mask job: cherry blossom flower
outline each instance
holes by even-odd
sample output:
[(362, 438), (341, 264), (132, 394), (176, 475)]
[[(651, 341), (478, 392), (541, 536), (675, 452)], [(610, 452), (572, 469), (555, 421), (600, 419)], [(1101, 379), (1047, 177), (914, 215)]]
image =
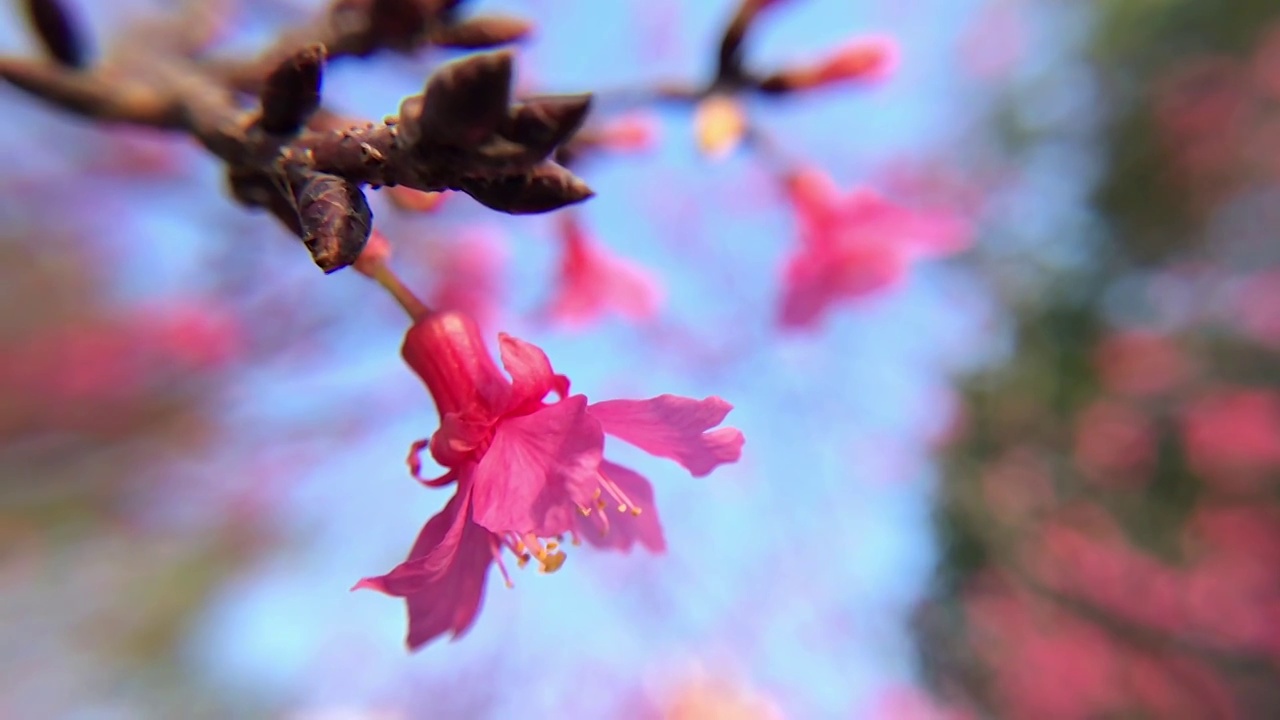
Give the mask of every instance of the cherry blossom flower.
[(1152, 423), (1139, 407), (1117, 400), (1106, 398), (1096, 400), (1083, 409), (1076, 421), (1076, 433), (1074, 454), (1077, 465), (1089, 479), (1102, 485), (1115, 488), (1142, 488), (1151, 479), (1157, 452), (1157, 435)]
[(617, 152), (640, 152), (653, 150), (657, 143), (660, 127), (658, 118), (654, 114), (647, 112), (633, 111), (605, 121), (592, 133), (596, 145)]
[(1242, 279), (1240, 285), (1231, 305), (1230, 321), (1252, 340), (1272, 348), (1280, 348), (1280, 270), (1268, 269)]
[(443, 310), (454, 310), (467, 314), (483, 328), (492, 328), (500, 311), (500, 302), (503, 296), (502, 270), (507, 258), (506, 247), (497, 234), (473, 227), (450, 241), (432, 245), (429, 262), (436, 282), (428, 298), (431, 307)]
[(1192, 371), (1191, 364), (1183, 351), (1167, 336), (1145, 330), (1128, 330), (1109, 335), (1099, 345), (1094, 358), (1103, 385), (1109, 390), (1118, 394), (1134, 397), (1152, 396), (1170, 391), (1188, 378)]
[(914, 260), (941, 257), (962, 251), (970, 245), (971, 235), (969, 223), (947, 212), (918, 212), (893, 204), (868, 188), (857, 188), (843, 195), (828, 176), (816, 169), (802, 169), (788, 177), (788, 195), (798, 214), (799, 244), (786, 263), (780, 321), (785, 328), (814, 327), (833, 304), (879, 291), (901, 282)]
[(1217, 488), (1228, 491), (1253, 492), (1272, 485), (1280, 464), (1280, 394), (1266, 389), (1231, 389), (1211, 392), (1189, 403), (1183, 410), (1183, 434), (1189, 466)]
[[(604, 434), (610, 434), (655, 456), (673, 459), (698, 478), (740, 457), (744, 438), (736, 428), (718, 428), (732, 406), (718, 398), (694, 399), (666, 394), (646, 400), (609, 400), (590, 404), (583, 394), (570, 395), (567, 377), (555, 373), (541, 348), (501, 333), (498, 346), (505, 375), (495, 364), (475, 322), (462, 312), (421, 312), (405, 337), (402, 356), (428, 387), (440, 416), (440, 428), (428, 439), (414, 444), (409, 461), (413, 474), (427, 486), (456, 485), (455, 496), (423, 529), (406, 560), (385, 575), (363, 579), (356, 586), (407, 599), (410, 621), (408, 644), (412, 650), (449, 631), (455, 639), (470, 628), (479, 609), (489, 567), (496, 562), (509, 586), (510, 578), (500, 556), (506, 547), (522, 566), (534, 558), (544, 572), (553, 572), (564, 563), (563, 536), (626, 552), (637, 543), (657, 552), (665, 548), (649, 482), (639, 474), (603, 459)], [(447, 471), (436, 479), (422, 479), (419, 455), (424, 448)]]
[(658, 311), (662, 294), (656, 280), (639, 266), (612, 255), (589, 235), (576, 214), (561, 212), (559, 227), (563, 248), (556, 293), (545, 310), (550, 319), (562, 324), (576, 326), (585, 325), (612, 311), (634, 321), (652, 318)]

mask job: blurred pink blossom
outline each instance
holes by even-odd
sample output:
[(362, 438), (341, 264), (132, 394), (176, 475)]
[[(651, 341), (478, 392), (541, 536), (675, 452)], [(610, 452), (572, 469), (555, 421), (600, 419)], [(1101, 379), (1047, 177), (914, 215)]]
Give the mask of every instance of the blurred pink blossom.
[(1280, 270), (1272, 269), (1245, 277), (1232, 303), (1232, 320), (1244, 333), (1255, 341), (1273, 348), (1280, 348)]
[(483, 328), (491, 328), (497, 319), (503, 290), (501, 278), (502, 269), (507, 257), (505, 247), (496, 234), (471, 228), (455, 239), (432, 245), (430, 259), (432, 275), (435, 282), (427, 299), (430, 306), (442, 310), (455, 310), (472, 318)]
[[(966, 593), (966, 616), (975, 649), (986, 668), (996, 715), (1004, 717), (1060, 719), (1133, 715), (1143, 717), (1238, 717), (1229, 687), (1206, 665), (1189, 655), (1147, 649), (1144, 643), (1127, 642), (1093, 622), (1072, 603), (1020, 587), (1007, 576), (989, 572), (971, 584)], [(1142, 603), (1142, 591), (1131, 594), (1134, 603)]]
[(1095, 401), (1082, 410), (1076, 420), (1075, 461), (1085, 476), (1106, 486), (1136, 488), (1145, 486), (1151, 478), (1156, 458), (1156, 431), (1146, 414), (1137, 407), (1121, 401), (1103, 398)]
[[(410, 454), (411, 471), (428, 487), (456, 484), (456, 492), (443, 511), (428, 521), (406, 560), (384, 576), (365, 578), (356, 585), (407, 599), (410, 618), (408, 645), (414, 650), (447, 631), (458, 637), (470, 627), (479, 609), (488, 568), (495, 560), (510, 585), (500, 554), (505, 546), (523, 563), (535, 558), (545, 573), (557, 570), (567, 557), (559, 545), (564, 534), (627, 552), (637, 541), (654, 551), (665, 547), (648, 481), (640, 475), (603, 459), (604, 434), (610, 434), (656, 456), (672, 458), (698, 477), (740, 457), (744, 436), (734, 428), (717, 428), (732, 407), (715, 396), (702, 400), (666, 395), (644, 400), (613, 400), (589, 404), (585, 395), (569, 395), (569, 379), (554, 373), (545, 354), (537, 347), (502, 333), (499, 337), (501, 359), (510, 379), (494, 364), (476, 322), (459, 312), (430, 312), (416, 321), (405, 336), (404, 360), (421, 377), (435, 401), (441, 425), (429, 440), (416, 442)], [(437, 479), (421, 479), (419, 453), (425, 448), (447, 472)], [(561, 399), (548, 404), (544, 398), (554, 391)]]
[(998, 520), (1010, 524), (1027, 523), (1054, 505), (1055, 499), (1052, 478), (1052, 467), (1030, 447), (1014, 447), (996, 460), (983, 467), (980, 478), (984, 499)]
[(878, 697), (869, 714), (870, 720), (965, 720), (974, 716), (970, 713), (945, 707), (921, 688), (907, 686), (901, 686), (888, 689)]
[(652, 275), (635, 264), (613, 255), (589, 235), (576, 213), (560, 213), (558, 227), (563, 246), (555, 296), (549, 302), (545, 312), (553, 321), (570, 326), (583, 326), (611, 312), (635, 321), (651, 318), (658, 312), (662, 295), (659, 285)]
[(1201, 396), (1183, 406), (1182, 429), (1188, 463), (1192, 470), (1219, 489), (1230, 491), (1252, 492), (1275, 486), (1275, 479), (1280, 476), (1280, 393), (1269, 389), (1219, 389)]
[(1118, 394), (1137, 397), (1156, 395), (1172, 390), (1190, 375), (1191, 365), (1182, 350), (1168, 337), (1150, 331), (1132, 330), (1112, 334), (1102, 341), (1095, 352), (1094, 361), (1105, 389)]
[(790, 199), (797, 213), (799, 244), (786, 263), (780, 320), (784, 328), (814, 327), (832, 305), (892, 287), (904, 279), (912, 263), (922, 259), (949, 256), (970, 247), (972, 230), (965, 220), (946, 212), (922, 213), (892, 204), (870, 189), (860, 188), (842, 194), (824, 172), (809, 167), (792, 174), (787, 183)]
[[(204, 301), (171, 299), (166, 306), (139, 309), (126, 316), (57, 327), (34, 336), (0, 345), (0, 394), (6, 398), (6, 410), (23, 416), (15, 419), (40, 426), (48, 424), (65, 429), (107, 423), (111, 413), (135, 409), (137, 397), (185, 376), (216, 369), (234, 360), (241, 353), (243, 339), (238, 321), (230, 312)], [(9, 413), (0, 413), (0, 421)]]
[(599, 147), (618, 152), (639, 152), (652, 150), (657, 143), (660, 129), (659, 119), (653, 114), (649, 112), (634, 111), (606, 120), (591, 132), (595, 142)]

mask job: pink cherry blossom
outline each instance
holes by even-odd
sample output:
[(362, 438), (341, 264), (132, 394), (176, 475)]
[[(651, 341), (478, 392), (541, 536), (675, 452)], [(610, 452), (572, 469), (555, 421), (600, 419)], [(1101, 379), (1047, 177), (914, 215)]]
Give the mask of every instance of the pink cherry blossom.
[(634, 321), (652, 318), (658, 311), (662, 295), (657, 282), (647, 271), (632, 263), (612, 255), (589, 235), (576, 214), (563, 212), (560, 216), (559, 231), (563, 246), (557, 289), (546, 310), (551, 319), (562, 324), (577, 326), (585, 325), (612, 311)]
[(1183, 409), (1182, 425), (1188, 463), (1191, 469), (1222, 491), (1252, 493), (1273, 485), (1280, 466), (1280, 393), (1266, 389), (1241, 389), (1215, 390), (1188, 403)]
[(799, 243), (786, 263), (780, 322), (785, 328), (815, 327), (831, 305), (889, 288), (904, 279), (911, 264), (919, 259), (942, 257), (967, 249), (971, 240), (970, 225), (959, 217), (945, 212), (919, 212), (895, 205), (868, 188), (858, 188), (842, 194), (827, 175), (816, 169), (803, 169), (788, 178), (788, 193), (797, 213)]
[(506, 250), (500, 236), (495, 233), (474, 229), (462, 233), (455, 239), (432, 246), (430, 258), (432, 276), (437, 279), (427, 299), (431, 306), (443, 310), (454, 310), (465, 313), (476, 320), (482, 328), (492, 328), (497, 319), (503, 292), (501, 273), (507, 258)]
[(1173, 389), (1188, 378), (1192, 371), (1191, 364), (1183, 351), (1167, 336), (1145, 330), (1130, 330), (1109, 335), (1100, 343), (1093, 359), (1103, 384), (1111, 392), (1127, 396), (1138, 397), (1158, 395)]
[(1103, 486), (1118, 488), (1142, 488), (1152, 478), (1157, 454), (1157, 434), (1152, 422), (1140, 408), (1120, 400), (1104, 398), (1094, 401), (1084, 408), (1077, 419), (1074, 454), (1076, 463), (1088, 479)]
[[(427, 312), (408, 330), (403, 347), (403, 358), (425, 383), (439, 410), (440, 427), (430, 438), (414, 444), (409, 460), (412, 473), (427, 486), (456, 485), (456, 493), (446, 507), (426, 524), (407, 560), (383, 576), (363, 579), (356, 585), (407, 599), (410, 619), (409, 646), (414, 650), (448, 631), (456, 638), (471, 626), (480, 607), (488, 567), (495, 562), (509, 585), (510, 578), (500, 556), (504, 547), (513, 553), (521, 566), (535, 558), (544, 572), (557, 570), (567, 557), (560, 547), (564, 534), (606, 548), (628, 551), (637, 543), (657, 553), (666, 549), (649, 482), (636, 472), (603, 459), (604, 434), (609, 433), (656, 456), (672, 458), (698, 477), (739, 458), (744, 439), (738, 429), (717, 428), (732, 407), (716, 396), (701, 400), (665, 395), (646, 400), (613, 400), (592, 404), (581, 394), (570, 394), (568, 379), (555, 373), (542, 349), (503, 333), (498, 336), (503, 373), (494, 362), (474, 320), (460, 312)], [(447, 471), (436, 479), (422, 479), (419, 455), (424, 448)]]

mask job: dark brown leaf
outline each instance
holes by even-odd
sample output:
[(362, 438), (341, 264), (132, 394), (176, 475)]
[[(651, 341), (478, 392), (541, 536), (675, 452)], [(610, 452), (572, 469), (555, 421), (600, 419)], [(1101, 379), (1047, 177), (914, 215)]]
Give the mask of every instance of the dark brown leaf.
[(266, 78), (261, 99), (262, 106), (261, 127), (268, 133), (282, 135), (295, 133), (304, 126), (312, 114), (318, 109), (321, 99), (322, 74), (325, 57), (324, 45), (315, 44), (304, 48), (285, 60)]
[(548, 212), (569, 205), (581, 202), (593, 196), (594, 192), (582, 181), (565, 168), (552, 162), (545, 162), (536, 166), (524, 175), (512, 175), (494, 179), (484, 178), (472, 178), (463, 182), (462, 189), (482, 204), (492, 209), (511, 214), (532, 214)]
[(73, 21), (71, 15), (60, 0), (26, 0), (24, 3), (28, 21), (35, 30), (41, 42), (52, 57), (66, 67), (82, 69), (88, 65), (88, 52), (83, 38)]
[(534, 160), (544, 158), (560, 145), (567, 141), (580, 128), (590, 109), (592, 98), (590, 94), (551, 96), (529, 98), (513, 106), (510, 111), (507, 126), (502, 129), (502, 136), (527, 147)]
[(476, 146), (498, 131), (507, 119), (512, 76), (513, 54), (505, 50), (473, 55), (442, 66), (432, 76), (427, 83), (417, 124), (422, 138), (429, 143), (469, 147)]
[(438, 46), (465, 49), (484, 49), (517, 41), (526, 37), (533, 29), (532, 24), (524, 20), (506, 15), (489, 15), (453, 23), (434, 25), (430, 35), (432, 43)]
[(427, 33), (433, 14), (428, 2), (421, 0), (374, 0), (369, 15), (369, 26), (370, 40), (374, 47), (383, 47), (401, 51), (413, 50), (420, 46)]

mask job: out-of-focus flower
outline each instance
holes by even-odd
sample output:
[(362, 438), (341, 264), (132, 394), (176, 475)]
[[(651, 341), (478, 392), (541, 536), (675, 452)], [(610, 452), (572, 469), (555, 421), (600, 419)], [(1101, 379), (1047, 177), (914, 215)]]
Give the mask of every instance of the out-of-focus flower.
[(1156, 122), (1160, 137), (1183, 181), (1197, 189), (1220, 192), (1224, 184), (1229, 185), (1240, 161), (1239, 148), (1247, 115), (1248, 92), (1241, 63), (1231, 57), (1198, 57), (1176, 67), (1157, 85), (1155, 106)]
[(221, 308), (194, 301), (171, 300), (169, 307), (144, 309), (123, 318), (107, 318), (59, 328), (0, 346), (0, 395), (7, 401), (0, 415), (0, 429), (10, 426), (70, 430), (108, 429), (121, 413), (141, 411), (139, 399), (190, 373), (211, 370), (225, 365), (239, 354), (242, 340), (238, 324), (230, 313)]
[(705, 673), (697, 673), (670, 689), (660, 703), (659, 719), (664, 720), (782, 720), (783, 714), (776, 702), (757, 690), (725, 678), (711, 676)]
[(1236, 389), (1216, 391), (1193, 400), (1183, 408), (1182, 426), (1188, 463), (1192, 470), (1222, 490), (1251, 492), (1273, 484), (1280, 471), (1280, 393), (1264, 389)]
[(1268, 32), (1263, 35), (1253, 59), (1253, 66), (1254, 82), (1261, 92), (1273, 98), (1280, 98), (1280, 23), (1272, 26)]
[(392, 186), (384, 188), (383, 192), (395, 208), (407, 212), (428, 213), (437, 211), (445, 199), (446, 192), (433, 192), (423, 191), (404, 186)]
[(898, 63), (898, 45), (893, 39), (885, 36), (872, 36), (852, 40), (834, 52), (813, 63), (785, 69), (764, 79), (761, 88), (767, 92), (786, 92), (812, 89), (852, 82), (880, 81), (892, 73)]
[(659, 139), (659, 121), (652, 113), (635, 111), (605, 121), (591, 132), (592, 138), (597, 146), (605, 149), (622, 152), (639, 152), (653, 149)]
[(1112, 393), (1138, 397), (1157, 395), (1171, 390), (1190, 375), (1190, 364), (1181, 350), (1166, 336), (1147, 331), (1133, 330), (1113, 334), (1104, 339), (1097, 348), (1094, 359), (1102, 384)]
[(560, 213), (558, 228), (563, 246), (556, 292), (546, 308), (547, 315), (553, 320), (563, 324), (579, 326), (585, 325), (612, 311), (634, 321), (650, 319), (658, 312), (662, 294), (657, 282), (650, 274), (635, 264), (612, 255), (588, 234), (577, 213)]
[(1109, 486), (1135, 488), (1144, 486), (1150, 478), (1156, 457), (1156, 431), (1146, 414), (1134, 406), (1117, 400), (1101, 399), (1092, 403), (1081, 412), (1076, 421), (1075, 461), (1082, 471), (1090, 479)]
[(693, 120), (696, 141), (699, 150), (710, 159), (719, 160), (726, 158), (739, 146), (746, 135), (748, 127), (745, 111), (740, 101), (732, 95), (720, 93), (714, 93), (702, 100), (696, 107)]
[(147, 128), (122, 126), (111, 128), (96, 140), (94, 151), (87, 153), (85, 170), (91, 173), (127, 177), (163, 177), (176, 175), (183, 172), (187, 158), (185, 146), (166, 134)]
[(1015, 0), (991, 0), (976, 11), (972, 20), (961, 37), (961, 52), (965, 64), (975, 76), (989, 80), (994, 80), (1008, 76), (1020, 65), (1019, 61), (1026, 56), (1029, 49), (1030, 31), (1025, 4)]
[(1011, 525), (1018, 525), (1028, 523), (1054, 505), (1055, 499), (1052, 477), (1052, 467), (1030, 447), (1014, 447), (994, 461), (983, 467), (980, 478), (984, 498), (998, 521)]
[(502, 295), (501, 271), (507, 257), (505, 248), (499, 237), (487, 232), (471, 229), (451, 240), (431, 246), (430, 264), (434, 281), (428, 300), (429, 306), (442, 310), (454, 310), (470, 316), (483, 328), (491, 328), (497, 317)]
[(923, 689), (905, 686), (890, 689), (877, 698), (869, 714), (870, 720), (965, 720), (973, 716), (969, 713), (944, 707)]
[(1256, 342), (1275, 348), (1280, 348), (1280, 270), (1273, 269), (1256, 274), (1244, 279), (1232, 304), (1232, 321), (1247, 335)]
[(920, 259), (948, 256), (968, 248), (972, 239), (970, 225), (958, 216), (943, 212), (918, 212), (893, 204), (870, 189), (858, 188), (844, 195), (821, 170), (807, 168), (791, 174), (786, 185), (797, 216), (800, 242), (786, 264), (781, 312), (781, 325), (791, 328), (815, 326), (832, 304), (873, 293), (892, 286), (904, 279), (912, 263)]
[[(1146, 649), (1142, 643), (1126, 643), (1063, 603), (1022, 589), (1008, 576), (993, 573), (979, 577), (966, 591), (965, 612), (972, 643), (984, 669), (995, 714), (1002, 717), (1067, 718), (1114, 716), (1164, 717), (1238, 717), (1229, 689), (1218, 674), (1192, 656)], [(1140, 603), (1143, 592), (1131, 593)]]
[[(403, 347), (404, 359), (425, 383), (440, 413), (440, 426), (430, 439), (417, 442), (410, 454), (411, 470), (421, 480), (419, 453), (425, 448), (446, 471), (441, 477), (421, 481), (431, 487), (456, 483), (456, 492), (443, 511), (428, 521), (405, 562), (385, 575), (363, 579), (356, 585), (407, 599), (410, 619), (408, 645), (413, 650), (448, 631), (456, 638), (469, 629), (479, 609), (489, 565), (496, 561), (509, 585), (510, 579), (499, 555), (505, 546), (523, 564), (535, 558), (545, 573), (558, 569), (566, 559), (560, 544), (564, 535), (627, 551), (636, 542), (661, 551), (663, 540), (648, 481), (638, 474), (602, 459), (605, 432), (657, 456), (674, 459), (696, 476), (704, 476), (721, 464), (738, 460), (744, 440), (740, 430), (717, 428), (732, 407), (715, 396), (702, 400), (666, 395), (644, 400), (613, 400), (589, 404), (583, 395), (570, 395), (568, 378), (554, 373), (545, 354), (537, 347), (505, 334), (499, 335), (500, 355), (509, 380), (493, 361), (474, 320), (459, 312), (427, 312), (408, 330)], [(548, 404), (545, 397), (554, 391), (561, 399)]]

